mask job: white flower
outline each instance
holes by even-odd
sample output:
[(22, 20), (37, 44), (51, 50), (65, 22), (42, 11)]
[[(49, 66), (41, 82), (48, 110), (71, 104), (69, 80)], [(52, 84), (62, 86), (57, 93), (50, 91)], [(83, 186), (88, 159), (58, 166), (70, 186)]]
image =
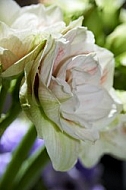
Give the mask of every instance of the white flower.
[[(23, 7), (20, 7), (17, 3), (12, 0), (1, 0), (0, 5), (0, 21), (1, 21), (5, 23), (12, 28), (17, 29), (21, 29), (19, 30), (26, 29), (30, 29), (32, 33), (33, 29), (35, 32), (37, 30), (41, 31), (46, 30), (52, 32), (54, 29), (55, 33), (56, 31), (60, 32), (65, 26), (65, 24), (63, 21), (63, 17), (62, 13), (59, 8), (55, 6), (45, 7), (41, 4), (32, 5)], [(6, 13), (9, 11), (9, 14)]]
[[(0, 64), (2, 67), (2, 77), (7, 77), (17, 75), (23, 71), (26, 64), (32, 61), (38, 57), (39, 52), (43, 50), (44, 43), (50, 34), (56, 37), (61, 36), (60, 32), (67, 28), (64, 22), (63, 23), (62, 13), (58, 7), (51, 6), (46, 8), (41, 4), (33, 5), (24, 7), (20, 7), (17, 3), (12, 0), (1, 0), (0, 3)], [(9, 11), (9, 14), (6, 13)]]
[(15, 30), (10, 28), (6, 25), (4, 23), (0, 22), (0, 62), (2, 69), (2, 77), (7, 77), (17, 75), (23, 71), (26, 63), (33, 61), (36, 58), (39, 53), (40, 49), (42, 50), (43, 44), (44, 46), (45, 37), (38, 34), (31, 33), (29, 30), (27, 32), (23, 30)]
[(84, 27), (75, 27), (63, 32), (63, 36), (60, 38), (52, 38), (48, 39), (43, 51), (39, 60), (26, 67), (25, 78), (24, 84), (21, 86), (20, 97), (22, 106), (29, 117), (35, 125), (38, 133), (38, 136), (44, 139), (45, 145), (53, 163), (54, 168), (57, 170), (67, 170), (73, 166), (78, 158), (81, 147), (81, 142), (89, 140), (93, 142), (99, 138), (99, 131), (103, 130), (112, 121), (122, 108), (119, 101), (116, 96), (112, 87), (113, 81), (113, 76), (114, 62), (112, 53), (95, 45), (93, 34)]

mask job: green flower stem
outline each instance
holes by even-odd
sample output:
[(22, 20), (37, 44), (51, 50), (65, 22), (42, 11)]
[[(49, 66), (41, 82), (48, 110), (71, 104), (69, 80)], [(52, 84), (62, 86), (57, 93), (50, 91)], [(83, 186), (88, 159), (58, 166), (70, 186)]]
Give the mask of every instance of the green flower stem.
[[(20, 170), (17, 174), (15, 182), (16, 182), (14, 188), (13, 186), (13, 190), (30, 190), (35, 184), (39, 179), (41, 175), (42, 171), (42, 169), (45, 165), (46, 163), (49, 159), (48, 155), (45, 148), (43, 147), (42, 147), (34, 154), (25, 161), (22, 166)], [(41, 190), (46, 190), (43, 184), (41, 180)]]
[(0, 189), (3, 190), (13, 190), (13, 186), (14, 180), (16, 176), (19, 171), (22, 164), (25, 159), (26, 159), (30, 149), (34, 142), (36, 138), (36, 132), (34, 126), (31, 126), (26, 134), (17, 148), (14, 152), (13, 155), (12, 159), (7, 168), (6, 171), (2, 177), (0, 181)]
[(2, 113), (2, 112), (5, 101), (7, 93), (7, 89), (2, 86), (1, 92), (0, 95), (0, 118)]
[[(21, 111), (21, 108), (19, 98), (19, 94), (20, 84), (23, 76), (22, 74), (19, 76), (18, 77), (11, 93), (12, 95), (12, 103), (10, 108), (4, 118), (1, 118), (0, 123), (0, 136), (2, 136), (2, 135), (6, 129), (17, 117)], [(10, 88), (6, 85), (8, 84), (7, 82), (9, 82), (9, 80), (6, 82), (6, 81), (3, 83), (6, 89)], [(1, 98), (4, 96), (1, 94), (2, 97)]]
[(21, 111), (21, 107), (19, 103), (20, 102), (18, 102), (14, 104), (11, 108), (9, 112), (10, 113), (6, 113), (8, 114), (4, 117), (6, 118), (3, 118), (3, 120), (1, 120), (0, 125), (0, 136), (2, 136), (2, 135), (6, 129), (17, 117)]
[(8, 80), (4, 79), (3, 81), (2, 79), (2, 86), (0, 92), (0, 118), (1, 116), (1, 115), (3, 108), (6, 98), (10, 85), (10, 80)]
[(12, 102), (16, 102), (14, 101), (19, 102), (19, 95), (20, 87), (23, 76), (23, 74), (22, 74), (20, 75), (19, 75), (13, 88), (12, 93)]

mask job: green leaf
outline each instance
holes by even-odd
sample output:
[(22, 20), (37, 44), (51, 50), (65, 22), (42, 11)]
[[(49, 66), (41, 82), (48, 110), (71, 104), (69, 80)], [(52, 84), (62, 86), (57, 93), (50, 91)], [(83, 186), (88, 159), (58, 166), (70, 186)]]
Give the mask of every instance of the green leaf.
[(45, 164), (49, 159), (48, 155), (46, 151), (46, 149), (44, 149), (44, 145), (43, 147), (36, 151), (35, 154), (34, 154), (26, 160), (25, 161), (22, 166), (20, 170), (17, 174), (15, 181), (15, 185), (13, 189), (14, 190), (30, 190), (39, 178), (42, 172), (42, 168), (46, 165)]

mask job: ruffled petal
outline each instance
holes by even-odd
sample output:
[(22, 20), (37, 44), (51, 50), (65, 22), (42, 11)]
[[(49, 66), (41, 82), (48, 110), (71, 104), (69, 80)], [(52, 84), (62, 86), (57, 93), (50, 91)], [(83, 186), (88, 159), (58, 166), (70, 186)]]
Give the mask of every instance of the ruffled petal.
[(110, 95), (105, 89), (98, 86), (93, 85), (89, 84), (86, 85), (81, 85), (77, 87), (76, 97), (78, 98), (78, 107), (75, 109), (76, 102), (74, 100), (71, 104), (71, 100), (67, 100), (67, 101), (62, 103), (61, 110), (62, 115), (64, 119), (70, 120), (74, 122), (79, 124), (81, 126), (87, 128), (93, 128), (96, 130), (100, 130), (106, 127), (106, 125), (110, 123), (121, 109), (121, 105), (113, 99)]
[[(86, 140), (94, 142), (95, 141), (99, 138), (99, 134), (98, 132), (95, 128), (93, 129), (88, 128), (88, 129), (85, 128), (79, 125), (80, 124), (67, 119), (64, 119), (61, 115), (60, 120), (60, 121), (63, 131), (64, 131), (68, 134), (74, 138), (84, 141)], [(83, 124), (84, 125), (85, 123), (85, 125), (87, 124), (85, 120)]]

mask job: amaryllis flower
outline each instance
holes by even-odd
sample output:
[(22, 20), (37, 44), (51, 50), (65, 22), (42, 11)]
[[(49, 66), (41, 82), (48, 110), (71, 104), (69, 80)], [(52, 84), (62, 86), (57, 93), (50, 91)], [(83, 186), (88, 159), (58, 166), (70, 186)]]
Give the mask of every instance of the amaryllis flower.
[[(65, 27), (65, 23), (63, 21), (63, 16), (61, 10), (56, 6), (50, 6), (46, 8), (42, 4), (38, 4), (34, 5), (34, 4), (28, 6), (20, 7), (15, 1), (11, 0), (1, 0), (0, 5), (0, 21), (1, 21), (5, 23), (12, 28), (19, 29), (30, 29), (31, 31), (34, 30), (40, 30), (42, 31), (46, 29), (53, 31), (51, 30), (59, 31), (63, 28)], [(6, 14), (9, 8), (10, 9), (10, 14)]]
[[(50, 35), (50, 33), (55, 36), (60, 36), (60, 32), (66, 27), (65, 23), (63, 22), (62, 13), (58, 7), (53, 7), (45, 8), (42, 4), (34, 5), (23, 7), (21, 8), (17, 3), (12, 0), (1, 0), (0, 3), (0, 61), (2, 68), (2, 77), (7, 77), (17, 75), (21, 73), (24, 69), (25, 64), (32, 61), (37, 58), (38, 55), (41, 49), (42, 52), (44, 40)], [(5, 14), (9, 11), (9, 14)]]
[[(33, 32), (33, 34), (30, 30), (24, 31), (26, 30), (16, 30), (9, 27), (5, 24), (2, 22), (0, 22), (0, 61), (2, 69), (1, 74), (2, 77), (5, 77), (12, 76), (20, 74), (23, 70), (26, 63), (33, 61), (38, 55), (41, 48), (42, 51), (43, 44), (45, 39), (44, 36), (40, 36), (40, 35)], [(40, 41), (37, 40), (39, 39)]]
[(116, 96), (112, 87), (113, 81), (113, 75), (114, 63), (113, 54), (107, 50), (99, 47), (94, 44), (94, 39), (93, 34), (84, 27), (74, 27), (74, 28), (64, 31), (61, 38), (55, 38), (51, 37), (47, 41), (39, 61), (33, 63), (35, 64), (30, 64), (25, 67), (25, 79), (20, 91), (20, 98), (22, 107), (32, 121), (35, 125), (37, 130), (38, 136), (44, 139), (45, 145), (51, 159), (56, 170), (67, 170), (73, 166), (80, 155), (80, 151), (82, 147), (82, 142), (89, 140), (93, 142), (99, 138), (99, 131), (104, 129), (115, 117), (121, 109), (121, 105)]

